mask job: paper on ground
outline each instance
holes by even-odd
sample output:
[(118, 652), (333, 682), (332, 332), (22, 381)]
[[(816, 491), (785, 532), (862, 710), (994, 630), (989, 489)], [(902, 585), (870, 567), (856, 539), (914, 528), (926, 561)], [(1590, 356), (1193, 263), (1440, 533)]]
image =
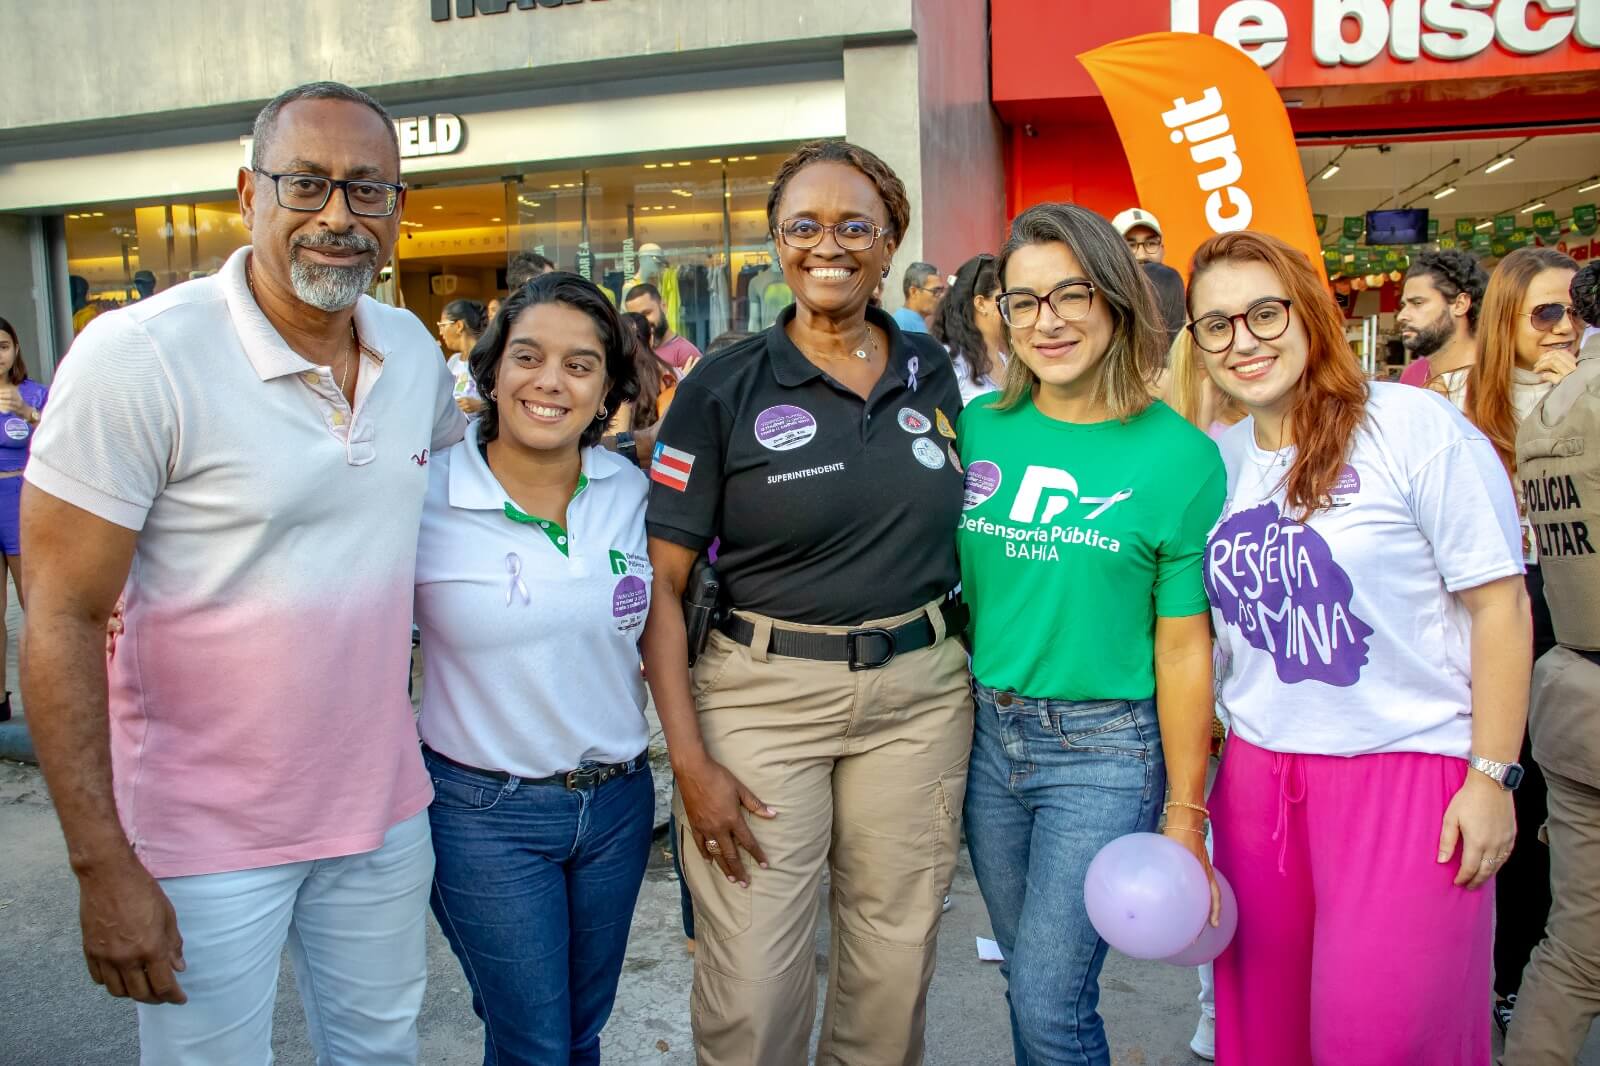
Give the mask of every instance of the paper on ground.
[(1003, 955), (995, 940), (976, 936), (976, 945), (979, 961), (996, 962), (1003, 961)]

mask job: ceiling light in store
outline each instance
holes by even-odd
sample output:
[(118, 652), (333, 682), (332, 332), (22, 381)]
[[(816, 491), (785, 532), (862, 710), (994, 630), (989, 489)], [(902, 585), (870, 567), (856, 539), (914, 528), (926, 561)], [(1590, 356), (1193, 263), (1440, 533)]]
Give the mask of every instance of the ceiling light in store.
[(1455, 193), (1458, 189), (1453, 186), (1448, 186), (1437, 191), (1433, 195), (1433, 200), (1441, 200)]
[(1580, 193), (1584, 193), (1600, 189), (1600, 180), (1591, 180), (1590, 183), (1581, 187), (1577, 191)]
[(755, 155), (747, 155), (742, 158), (746, 161), (755, 161), (758, 157)]
[(673, 204), (675, 205), (668, 205), (668, 209), (671, 210), (677, 210), (677, 205)]
[(1320, 175), (1320, 180), (1329, 180), (1343, 169), (1337, 164), (1330, 164)]
[[(98, 218), (105, 217), (105, 212), (96, 211), (98, 212), (93, 212), (93, 217)], [(1590, 186), (1590, 188), (1594, 188), (1596, 186)], [(1584, 189), (1579, 191), (1585, 191)]]
[(664, 162), (659, 165), (663, 168), (672, 168), (676, 166), (676, 164), (672, 162)]
[(1520, 213), (1530, 213), (1546, 206), (1545, 201), (1540, 201), (1522, 208)]
[(689, 161), (680, 161), (677, 166), (684, 167), (688, 167), (691, 165)]
[(675, 188), (671, 190), (674, 195), (685, 198), (689, 198), (693, 195), (689, 190), (680, 188)]
[(645, 169), (656, 169), (657, 164), (653, 163), (647, 163), (643, 165)]
[(1515, 161), (1514, 156), (1507, 155), (1499, 160), (1492, 162), (1484, 168), (1483, 174), (1491, 174), (1509, 165)]
[(713, 164), (720, 164), (723, 160), (719, 157), (717, 158), (712, 158), (707, 160), (708, 163)]
[(416, 228), (422, 228), (424, 224), (418, 222), (407, 220), (402, 220), (401, 225)]
[(547, 187), (553, 190), (557, 190), (561, 188), (561, 185), (558, 183), (552, 183)]
[(491, 217), (489, 221), (492, 223), (497, 223), (502, 222), (502, 218), (497, 216), (495, 217)]
[(1475, 226), (1475, 230), (1480, 231), (1490, 228), (1494, 224), (1492, 220), (1487, 220)]
[(432, 209), (438, 211), (443, 210), (443, 204), (436, 204), (432, 205)]
[(563, 184), (562, 188), (577, 188), (577, 182), (568, 182)]

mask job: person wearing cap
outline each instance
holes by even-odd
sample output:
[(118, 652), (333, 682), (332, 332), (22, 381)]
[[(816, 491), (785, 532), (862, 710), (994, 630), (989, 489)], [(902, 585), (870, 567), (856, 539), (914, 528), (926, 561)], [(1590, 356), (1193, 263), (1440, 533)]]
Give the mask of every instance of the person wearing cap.
[[(1517, 1066), (1552, 1066), (1576, 1062), (1600, 1006), (1600, 909), (1595, 908), (1595, 885), (1600, 882), (1600, 732), (1594, 727), (1600, 687), (1600, 558), (1591, 542), (1600, 535), (1600, 344), (1589, 344), (1580, 355), (1576, 370), (1555, 385), (1521, 423), (1516, 437), (1517, 475), (1537, 542), (1556, 644), (1534, 666), (1529, 715), (1530, 750), (1546, 782), (1546, 818), (1542, 834), (1548, 843), (1551, 901), (1544, 938), (1537, 944), (1522, 977), (1501, 1063)], [(1587, 322), (1600, 311), (1594, 270), (1587, 268), (1571, 284), (1570, 295), (1574, 306)]]
[(1123, 236), (1138, 263), (1163, 263), (1165, 252), (1161, 225), (1155, 215), (1138, 207), (1131, 207), (1118, 214), (1113, 220), (1113, 227)]

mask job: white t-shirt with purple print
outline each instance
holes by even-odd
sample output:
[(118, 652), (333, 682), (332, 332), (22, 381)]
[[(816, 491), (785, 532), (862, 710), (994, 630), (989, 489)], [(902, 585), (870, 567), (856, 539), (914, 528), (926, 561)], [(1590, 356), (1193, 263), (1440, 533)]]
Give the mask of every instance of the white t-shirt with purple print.
[(1218, 441), (1228, 472), (1228, 499), (1208, 543), (1205, 577), (1217, 638), (1228, 666), (1217, 687), (1233, 729), (1249, 743), (1274, 751), (1351, 756), (1379, 752), (1423, 752), (1466, 758), (1471, 746), (1470, 615), (1455, 593), (1523, 571), (1518, 515), (1509, 480), (1488, 440), (1440, 396), (1398, 384), (1372, 383), (1365, 416), (1334, 492), (1334, 504), (1302, 524), (1283, 514), (1284, 482), (1294, 451), (1267, 452), (1256, 446), (1253, 418), (1232, 427)]

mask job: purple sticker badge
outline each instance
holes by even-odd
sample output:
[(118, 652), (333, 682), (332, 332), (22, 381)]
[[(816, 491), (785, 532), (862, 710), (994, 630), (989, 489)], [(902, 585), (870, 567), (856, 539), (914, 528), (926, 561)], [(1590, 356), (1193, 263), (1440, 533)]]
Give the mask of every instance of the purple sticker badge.
[(817, 420), (804, 409), (790, 405), (777, 405), (764, 410), (757, 416), (754, 426), (755, 436), (761, 445), (772, 451), (785, 451), (802, 447), (813, 439), (817, 431)]
[(1361, 488), (1361, 481), (1359, 475), (1352, 465), (1345, 464), (1331, 489), (1330, 494), (1336, 496), (1358, 493)]
[(1282, 519), (1278, 505), (1270, 501), (1227, 517), (1213, 534), (1207, 548), (1205, 583), (1208, 596), (1227, 624), (1236, 627), (1250, 645), (1271, 655), (1279, 680), (1290, 685), (1311, 679), (1342, 688), (1355, 684), (1369, 656), (1368, 640), (1375, 631), (1352, 611), (1353, 586), (1347, 573), (1337, 564), (1325, 539), (1310, 526)]
[(649, 601), (648, 588), (644, 581), (638, 576), (628, 575), (620, 579), (614, 589), (612, 610), (614, 618), (619, 621), (619, 630), (624, 632), (635, 627), (642, 622), (642, 615), (647, 610)]
[(1002, 472), (995, 463), (985, 460), (980, 460), (970, 464), (966, 472), (964, 484), (963, 510), (970, 510), (978, 506), (997, 492), (1002, 480)]
[(29, 424), (22, 419), (13, 416), (6, 419), (4, 423), (4, 430), (9, 439), (20, 441), (28, 438), (30, 430)]

